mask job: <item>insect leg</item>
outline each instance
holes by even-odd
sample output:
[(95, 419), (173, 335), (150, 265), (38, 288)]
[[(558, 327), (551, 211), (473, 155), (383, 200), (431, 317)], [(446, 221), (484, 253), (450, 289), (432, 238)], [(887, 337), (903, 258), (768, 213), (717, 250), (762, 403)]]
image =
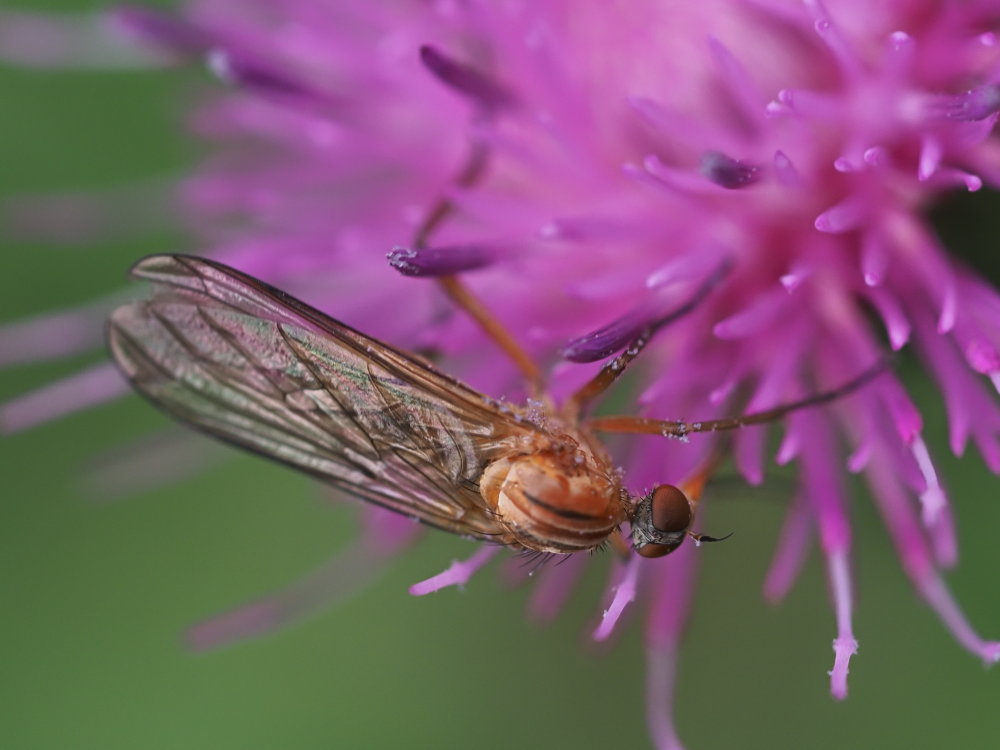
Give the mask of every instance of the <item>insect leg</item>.
[[(467, 287), (456, 275), (439, 277), (438, 283), (451, 302), (467, 313), (520, 370), (528, 382), (530, 390), (534, 396), (542, 392), (541, 374), (537, 365), (506, 328)], [(430, 209), (416, 231), (413, 244), (417, 248), (425, 247), (433, 231), (455, 211), (454, 201), (444, 195)], [(484, 174), (488, 161), (489, 149), (481, 143), (475, 143), (472, 147), (468, 160), (454, 181), (458, 187), (467, 187), (476, 183)]]
[(679, 307), (652, 321), (630, 341), (621, 354), (605, 364), (597, 374), (574, 393), (565, 403), (564, 410), (567, 415), (576, 416), (613, 384), (622, 375), (626, 368), (638, 355), (660, 329), (693, 311), (727, 275), (732, 265), (728, 259), (704, 280), (689, 300)]
[[(698, 506), (707, 483), (726, 456), (727, 439), (722, 439), (717, 443), (704, 461), (695, 471), (680, 484), (679, 488), (686, 496), (691, 507), (692, 522), (696, 516)], [(723, 541), (732, 536), (733, 531), (722, 537), (715, 537), (687, 530), (685, 534), (697, 544), (704, 542), (716, 542)]]
[(542, 382), (540, 370), (537, 365), (506, 328), (456, 276), (446, 276), (439, 279), (439, 283), (452, 302), (473, 318), (480, 327), (515, 364), (528, 382), (532, 394), (536, 395), (542, 392)]
[(693, 473), (680, 483), (679, 488), (684, 494), (692, 505), (692, 515), (695, 510), (708, 481), (725, 458), (727, 440), (721, 440), (711, 451), (701, 465), (697, 467)]
[(590, 429), (609, 432), (618, 432), (662, 435), (666, 437), (683, 437), (691, 433), (730, 430), (752, 425), (773, 422), (794, 411), (825, 404), (849, 394), (875, 378), (887, 369), (888, 361), (882, 358), (874, 365), (852, 379), (833, 389), (762, 411), (736, 417), (702, 421), (683, 421), (661, 420), (629, 416), (614, 416), (591, 418), (586, 423)]
[[(455, 210), (454, 202), (446, 196), (442, 196), (431, 207), (415, 231), (413, 243), (416, 248), (425, 247), (431, 235)], [(454, 182), (457, 187), (470, 187), (480, 180), (485, 173), (489, 157), (489, 150), (483, 143), (473, 143), (468, 157), (460, 172), (456, 176)]]
[(611, 547), (621, 561), (627, 561), (631, 556), (633, 551), (631, 546), (619, 529), (615, 529), (608, 538)]

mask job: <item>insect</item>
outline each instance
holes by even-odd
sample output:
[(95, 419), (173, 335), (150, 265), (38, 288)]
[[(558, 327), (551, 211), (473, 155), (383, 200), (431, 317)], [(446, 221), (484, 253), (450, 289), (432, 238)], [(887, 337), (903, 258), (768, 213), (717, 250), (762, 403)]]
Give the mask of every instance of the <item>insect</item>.
[(220, 439), (299, 469), (352, 494), (442, 530), (520, 550), (564, 554), (593, 550), (610, 539), (627, 552), (619, 528), (628, 522), (634, 551), (645, 558), (670, 554), (689, 536), (702, 541), (717, 541), (690, 531), (704, 477), (685, 490), (662, 484), (641, 498), (629, 494), (596, 432), (639, 432), (676, 436), (770, 422), (793, 410), (828, 402), (857, 388), (882, 370), (881, 364), (835, 389), (798, 401), (737, 418), (699, 422), (660, 421), (638, 417), (582, 417), (587, 403), (614, 381), (663, 320), (640, 333), (630, 346), (560, 407), (542, 396), (540, 409), (511, 406), (479, 393), (418, 357), (372, 339), (269, 285), (215, 261), (180, 255), (157, 255), (139, 261), (131, 275), (154, 283), (152, 297), (120, 307), (111, 316), (108, 336), (113, 358), (136, 390), (172, 416)]

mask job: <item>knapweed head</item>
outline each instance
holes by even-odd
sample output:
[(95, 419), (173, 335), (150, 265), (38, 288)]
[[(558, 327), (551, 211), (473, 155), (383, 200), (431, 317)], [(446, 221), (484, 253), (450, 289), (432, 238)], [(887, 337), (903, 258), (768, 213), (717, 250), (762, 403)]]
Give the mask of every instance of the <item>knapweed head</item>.
[[(936, 383), (948, 408), (950, 448), (958, 455), (971, 439), (993, 473), (1000, 470), (1000, 408), (992, 391), (1000, 387), (1000, 297), (990, 285), (947, 253), (927, 221), (927, 210), (944, 194), (1000, 184), (1000, 146), (992, 133), (1000, 106), (1000, 42), (994, 29), (997, 3), (771, 1), (584, 3), (563, 0), (516, 2), (265, 3), (192, 0), (175, 16), (135, 7), (115, 11), (113, 21), (156, 63), (208, 62), (220, 85), (190, 116), (191, 130), (208, 144), (209, 156), (175, 188), (173, 205), (211, 256), (288, 289), (365, 332), (437, 357), (444, 368), (494, 396), (520, 400), (528, 394), (516, 360), (506, 355), (442, 291), (456, 275), (546, 375), (545, 392), (558, 403), (649, 330), (658, 329), (640, 356), (632, 413), (654, 419), (720, 419), (806, 398), (857, 376), (890, 350), (910, 349)], [(784, 417), (776, 462), (798, 466), (798, 487), (766, 587), (768, 598), (780, 599), (795, 576), (813, 530), (824, 556), (838, 624), (830, 691), (845, 698), (848, 664), (857, 647), (851, 623), (851, 530), (844, 470), (863, 475), (909, 578), (964, 648), (991, 664), (1000, 656), (998, 644), (981, 639), (963, 617), (942, 581), (957, 555), (951, 507), (922, 434), (922, 416), (898, 378), (889, 372), (834, 403)], [(594, 637), (607, 638), (632, 600), (646, 602), (650, 727), (659, 748), (680, 747), (666, 705), (699, 551), (690, 543), (660, 561), (641, 552), (649, 545), (677, 548), (691, 519), (662, 482), (682, 483), (721, 445), (709, 434), (671, 440), (649, 435), (614, 447), (630, 490), (641, 498), (631, 535), (639, 554), (614, 565), (607, 609)], [(737, 431), (728, 447), (739, 472), (753, 485), (763, 481), (769, 429), (757, 426)], [(2, 407), (7, 429), (27, 425), (68, 407), (49, 392)], [(495, 555), (486, 547), (439, 576), (413, 587), (415, 595), (464, 582)], [(265, 629), (281, 619), (250, 614), (200, 640), (206, 643)], [(11, 342), (36, 325), (66, 332), (93, 313), (88, 310), (0, 331)], [(101, 368), (84, 397), (96, 401), (122, 392), (114, 372)], [(568, 581), (578, 568), (565, 565), (550, 577)], [(38, 355), (67, 353), (74, 343)]]

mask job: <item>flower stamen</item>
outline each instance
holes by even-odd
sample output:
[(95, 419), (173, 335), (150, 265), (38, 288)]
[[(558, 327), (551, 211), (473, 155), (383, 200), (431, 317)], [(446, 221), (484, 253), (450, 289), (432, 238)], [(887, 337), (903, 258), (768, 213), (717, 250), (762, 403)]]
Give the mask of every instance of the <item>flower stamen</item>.
[(424, 247), (414, 248), (395, 246), (386, 256), (390, 265), (405, 276), (420, 277), (435, 277), (452, 275), (457, 273), (485, 268), (493, 264), (510, 249), (494, 245), (467, 244), (459, 246)]
[(506, 88), (483, 72), (469, 65), (454, 60), (432, 45), (425, 45), (420, 48), (420, 59), (424, 66), (442, 82), (454, 90), (490, 110), (506, 109), (514, 104), (514, 97)]
[(738, 160), (716, 151), (709, 151), (702, 156), (699, 169), (700, 173), (714, 183), (729, 190), (744, 188), (758, 181), (761, 176), (760, 167), (743, 161)]

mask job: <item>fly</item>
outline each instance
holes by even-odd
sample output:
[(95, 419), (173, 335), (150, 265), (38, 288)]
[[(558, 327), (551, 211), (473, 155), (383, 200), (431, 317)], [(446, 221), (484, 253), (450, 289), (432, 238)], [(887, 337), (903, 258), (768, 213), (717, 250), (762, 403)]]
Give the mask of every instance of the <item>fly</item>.
[[(171, 416), (217, 438), (301, 470), (358, 497), (449, 532), (519, 550), (564, 554), (596, 549), (609, 540), (628, 551), (619, 529), (628, 523), (634, 552), (645, 557), (660, 557), (677, 549), (686, 537), (715, 541), (690, 531), (708, 467), (682, 488), (662, 484), (643, 496), (631, 496), (596, 433), (606, 431), (680, 436), (774, 421), (794, 410), (831, 401), (861, 386), (884, 369), (882, 362), (837, 388), (767, 410), (733, 418), (695, 422), (657, 420), (630, 416), (585, 418), (586, 405), (615, 381), (659, 327), (677, 315), (655, 321), (561, 406), (541, 394), (527, 408), (494, 401), (415, 356), (364, 335), (270, 285), (215, 261), (182, 255), (157, 255), (141, 260), (132, 270), (132, 277), (154, 282), (152, 297), (117, 308), (110, 320), (108, 338), (113, 358), (135, 389)], [(697, 295), (705, 296), (727, 272), (723, 267), (703, 284)], [(462, 295), (462, 287), (452, 286), (452, 298)]]

